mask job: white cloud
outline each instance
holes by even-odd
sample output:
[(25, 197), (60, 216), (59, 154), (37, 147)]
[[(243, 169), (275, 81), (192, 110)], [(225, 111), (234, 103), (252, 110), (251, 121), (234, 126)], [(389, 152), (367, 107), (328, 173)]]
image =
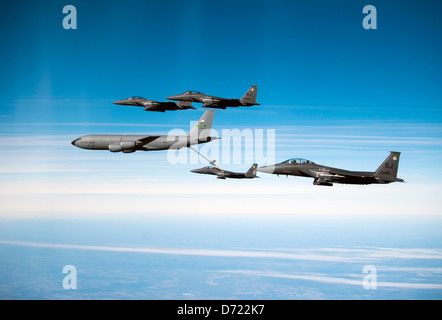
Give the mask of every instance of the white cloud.
[[(363, 275), (360, 280), (345, 278), (326, 276), (321, 276), (301, 274), (288, 274), (276, 272), (267, 272), (252, 270), (219, 270), (218, 272), (233, 274), (238, 274), (251, 276), (264, 277), (269, 277), (299, 280), (315, 281), (316, 282), (338, 284), (357, 286), (363, 287)], [(438, 290), (442, 289), (442, 284), (424, 283), (395, 282), (377, 281), (376, 283), (377, 287), (382, 288), (416, 289), (427, 289)]]
[[(51, 217), (69, 218), (73, 216), (105, 217), (111, 215), (118, 215), (125, 217), (129, 214), (139, 215), (168, 213), (217, 214), (264, 214), (268, 215), (279, 214), (347, 214), (356, 215), (367, 214), (374, 215), (417, 214), (441, 214), (439, 209), (442, 205), (442, 201), (438, 196), (441, 188), (427, 185), (414, 186), (410, 184), (359, 186), (338, 185), (326, 189), (311, 185), (310, 181), (271, 177), (257, 181), (221, 181), (212, 177), (195, 177), (190, 174), (188, 178), (178, 182), (172, 178), (165, 179), (158, 175), (139, 177), (134, 174), (125, 178), (122, 172), (111, 173), (107, 175), (105, 170), (97, 178), (79, 177), (22, 179), (0, 180), (0, 195), (1, 201), (0, 218)], [(317, 205), (319, 198), (322, 204)]]
[[(413, 249), (391, 248), (387, 248), (390, 255), (376, 254), (379, 252), (384, 253), (384, 248), (376, 248), (364, 249), (361, 254), (361, 249), (348, 249), (337, 251), (341, 254), (329, 254), (335, 250), (335, 248), (290, 249), (265, 251), (261, 250), (232, 250), (210, 249), (161, 248), (149, 247), (127, 247), (80, 245), (65, 244), (43, 243), (23, 241), (14, 241), (0, 240), (0, 244), (23, 246), (40, 248), (69, 249), (99, 251), (127, 252), (153, 254), (182, 255), (208, 256), (227, 257), (264, 258), (295, 260), (320, 261), (329, 262), (358, 263), (371, 262), (376, 261), (373, 257), (386, 260), (392, 257), (406, 259), (442, 259), (442, 250), (436, 249), (423, 249), (417, 248)], [(400, 255), (405, 251), (413, 252), (412, 254)]]
[(117, 247), (103, 246), (81, 245), (58, 244), (46, 243), (40, 243), (21, 241), (8, 241), (0, 240), (0, 244), (23, 246), (41, 248), (66, 249), (88, 250), (97, 251), (127, 252), (136, 253), (156, 254), (179, 255), (209, 256), (224, 257), (264, 258), (284, 259), (295, 260), (326, 261), (333, 262), (356, 262), (360, 260), (357, 258), (353, 258), (315, 254), (301, 254), (281, 252), (261, 251), (227, 250), (199, 249), (167, 248), (157, 248)]
[[(41, 243), (22, 241), (12, 241), (0, 240), (0, 244), (41, 248), (55, 249), (78, 250), (151, 254), (180, 255), (236, 258), (240, 257), (250, 259), (256, 258), (275, 259), (298, 260), (346, 263), (363, 263), (372, 260), (373, 256), (387, 260), (391, 257), (405, 259), (442, 259), (442, 251), (438, 249), (430, 249), (376, 248), (355, 249), (329, 248), (303, 249), (291, 249), (290, 252), (272, 251), (229, 250), (170, 248), (138, 247), (123, 247), (105, 246)], [(248, 270), (240, 269), (236, 270), (217, 270), (216, 272), (231, 274), (237, 274), (249, 276), (281, 278), (297, 280), (303, 280), (326, 283), (358, 286), (362, 287), (364, 275), (352, 275), (352, 278), (347, 278), (318, 274), (308, 274), (304, 273), (290, 274), (272, 271)], [(417, 289), (429, 289), (438, 290), (442, 289), (442, 284), (436, 283), (376, 281), (377, 287), (382, 288)], [(404, 270), (409, 271), (423, 270), (441, 273), (440, 268), (424, 268), (415, 267)], [(388, 267), (380, 266), (379, 270), (388, 270)], [(404, 268), (393, 267), (389, 270), (400, 270)], [(390, 255), (383, 255), (387, 251)], [(335, 253), (330, 256), (330, 252)]]

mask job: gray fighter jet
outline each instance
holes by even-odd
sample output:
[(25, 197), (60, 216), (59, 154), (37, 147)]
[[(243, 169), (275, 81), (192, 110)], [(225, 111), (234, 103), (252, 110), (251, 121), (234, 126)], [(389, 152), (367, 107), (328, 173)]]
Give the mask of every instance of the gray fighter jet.
[(191, 102), (185, 101), (179, 101), (178, 103), (170, 102), (162, 102), (146, 99), (142, 97), (136, 96), (121, 100), (115, 101), (114, 100), (113, 104), (134, 106), (143, 107), (145, 111), (149, 111), (164, 112), (167, 110), (180, 110), (195, 109), (191, 104)]
[(247, 106), (260, 105), (256, 103), (257, 91), (257, 86), (252, 85), (248, 91), (244, 95), (241, 99), (230, 99), (212, 96), (196, 91), (187, 91), (181, 94), (166, 97), (166, 99), (178, 101), (196, 102), (203, 103), (202, 107), (226, 109), (226, 107), (234, 107)]
[(83, 149), (96, 150), (108, 150), (112, 152), (116, 152), (131, 153), (140, 150), (145, 151), (149, 151), (173, 149), (179, 149), (185, 147), (189, 147), (192, 145), (205, 143), (219, 138), (210, 136), (210, 133), (215, 111), (207, 109), (197, 123), (187, 134), (182, 136), (160, 135), (109, 135), (105, 134), (99, 135), (85, 135), (71, 142), (75, 146)]
[(404, 182), (404, 180), (397, 178), (397, 174), (399, 162), (400, 152), (396, 152), (392, 151), (386, 159), (375, 172), (369, 172), (349, 171), (316, 164), (313, 162), (305, 159), (297, 158), (290, 159), (278, 164), (261, 167), (257, 169), (258, 171), (280, 175), (290, 175), (306, 177), (314, 178), (313, 185), (330, 186), (334, 183), (349, 184), (358, 184), (362, 185), (375, 183), (384, 184), (395, 182)]
[(246, 172), (244, 173), (240, 173), (223, 170), (217, 166), (216, 165), (212, 166), (208, 166), (203, 168), (191, 170), (191, 172), (195, 173), (204, 174), (216, 175), (218, 180), (219, 179), (224, 179), (228, 178), (239, 179), (246, 179), (259, 178), (256, 174), (257, 164), (253, 164), (251, 168)]

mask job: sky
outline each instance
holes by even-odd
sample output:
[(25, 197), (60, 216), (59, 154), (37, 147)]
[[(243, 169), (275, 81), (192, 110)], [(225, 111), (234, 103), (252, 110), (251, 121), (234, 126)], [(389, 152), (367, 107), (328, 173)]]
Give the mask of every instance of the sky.
[[(21, 1), (0, 2), (0, 133), (0, 219), (5, 227), (14, 221), (67, 221), (78, 220), (109, 221), (186, 219), (237, 217), (247, 220), (257, 216), (264, 226), (275, 215), (289, 219), (295, 216), (339, 217), (377, 219), (392, 215), (399, 221), (404, 215), (439, 226), (442, 206), (442, 25), (439, 1), (269, 1), (265, 0), (219, 1), (74, 1), (67, 3), (49, 0), (41, 2)], [(162, 113), (146, 112), (141, 108), (113, 105), (113, 101), (137, 95), (162, 102), (168, 96), (192, 90), (229, 98), (240, 98), (252, 84), (258, 86), (257, 106), (216, 111), (212, 129), (222, 139), (198, 147), (225, 170), (245, 171), (255, 162), (264, 165), (299, 157), (332, 167), (374, 172), (391, 151), (401, 151), (398, 176), (407, 182), (384, 185), (355, 186), (335, 184), (332, 188), (313, 186), (312, 179), (297, 177), (279, 177), (259, 172), (260, 179), (232, 181), (194, 174), (189, 171), (208, 164), (187, 149), (178, 154), (164, 151), (123, 154), (79, 149), (72, 146), (71, 141), (85, 134), (166, 134), (172, 130), (187, 130), (205, 111), (196, 103), (197, 110), (173, 111)], [(369, 3), (377, 8), (377, 29), (364, 30), (362, 9)], [(77, 29), (63, 29), (63, 8), (68, 3), (77, 8)], [(13, 236), (0, 237), (2, 241), (42, 242), (42, 234), (30, 239), (22, 229)], [(430, 232), (433, 240), (426, 242), (432, 250), (441, 250), (437, 236)], [(233, 136), (238, 134), (248, 135), (235, 145)], [(60, 236), (49, 239), (53, 245), (64, 241)], [(70, 245), (77, 246), (79, 238), (72, 237)], [(255, 233), (248, 228), (245, 233), (255, 238)], [(260, 275), (279, 274), (267, 270)], [(232, 274), (251, 274), (243, 270)], [(85, 246), (97, 243), (80, 243)]]
[[(2, 43), (7, 44), (2, 51), (1, 102), (1, 141), (6, 147), (1, 153), (3, 216), (11, 217), (67, 213), (83, 210), (91, 199), (85, 194), (96, 193), (97, 213), (143, 211), (137, 204), (144, 196), (153, 197), (151, 211), (179, 212), (196, 210), (190, 203), (178, 208), (172, 203), (165, 205), (158, 195), (180, 197), (184, 189), (190, 196), (187, 201), (203, 201), (203, 209), (219, 196), (230, 200), (214, 211), (237, 211), (237, 196), (260, 199), (244, 211), (297, 213), (371, 211), (363, 203), (373, 203), (389, 212), (439, 214), (441, 184), (441, 31), (436, 2), (420, 2), (418, 8), (411, 2), (372, 3), (377, 7), (377, 30), (365, 30), (362, 26), (364, 2), (295, 1), (282, 2), (264, 1), (170, 1), (100, 1), (71, 3), (77, 7), (77, 30), (64, 30), (62, 23), (64, 16), (59, 1), (31, 2), (2, 3)], [(246, 171), (254, 161), (264, 165), (296, 157), (302, 157), (326, 165), (353, 170), (374, 171), (392, 150), (402, 152), (399, 174), (408, 183), (383, 186), (335, 186), (332, 190), (313, 187), (310, 179), (297, 178), (281, 179), (264, 173), (259, 181), (216, 181), (209, 177), (192, 174), (188, 171), (208, 163), (194, 155), (180, 153), (187, 163), (176, 164), (176, 157), (165, 152), (122, 155), (76, 149), (68, 143), (82, 135), (95, 133), (148, 134), (165, 134), (174, 129), (187, 131), (191, 123), (199, 118), (203, 110), (160, 113), (147, 113), (138, 108), (112, 105), (113, 101), (136, 95), (161, 101), (167, 96), (190, 90), (198, 90), (212, 95), (240, 98), (252, 83), (258, 85), (258, 106), (217, 111), (212, 129), (225, 139), (200, 148), (228, 170)], [(253, 142), (233, 146), (233, 135), (227, 135), (237, 128), (242, 134), (251, 133)], [(310, 197), (318, 196), (329, 201), (312, 209)], [(115, 200), (114, 194), (139, 198), (129, 204)], [(297, 209), (290, 209), (290, 194), (298, 201)], [(371, 197), (359, 197), (361, 188)], [(274, 199), (276, 204), (260, 195)]]

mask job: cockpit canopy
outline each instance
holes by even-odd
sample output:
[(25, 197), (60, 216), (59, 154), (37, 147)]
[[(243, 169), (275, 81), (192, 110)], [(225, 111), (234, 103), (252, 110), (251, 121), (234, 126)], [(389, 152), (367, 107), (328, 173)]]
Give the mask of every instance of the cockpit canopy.
[(182, 94), (187, 95), (195, 95), (202, 94), (201, 92), (197, 91), (187, 91)]
[(202, 169), (215, 169), (215, 167), (213, 166), (207, 166)]
[(138, 100), (142, 99), (146, 100), (142, 97), (138, 96), (131, 96), (133, 97), (129, 97), (128, 100)]
[(281, 162), (281, 164), (286, 164), (290, 165), (295, 164), (313, 164), (315, 163), (311, 161), (306, 159), (300, 158), (293, 158), (285, 161)]

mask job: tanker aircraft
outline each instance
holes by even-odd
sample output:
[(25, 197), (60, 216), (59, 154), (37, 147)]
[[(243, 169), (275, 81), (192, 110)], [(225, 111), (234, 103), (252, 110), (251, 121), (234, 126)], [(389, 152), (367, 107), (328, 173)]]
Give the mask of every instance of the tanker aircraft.
[(194, 127), (185, 135), (127, 135), (121, 134), (117, 135), (103, 134), (86, 135), (78, 138), (71, 142), (71, 144), (82, 149), (95, 150), (107, 150), (111, 152), (116, 152), (131, 153), (137, 151), (152, 151), (172, 149), (180, 149), (184, 147), (189, 147), (197, 144), (206, 143), (219, 138), (210, 136), (211, 128), (214, 116), (215, 110), (206, 110)]

